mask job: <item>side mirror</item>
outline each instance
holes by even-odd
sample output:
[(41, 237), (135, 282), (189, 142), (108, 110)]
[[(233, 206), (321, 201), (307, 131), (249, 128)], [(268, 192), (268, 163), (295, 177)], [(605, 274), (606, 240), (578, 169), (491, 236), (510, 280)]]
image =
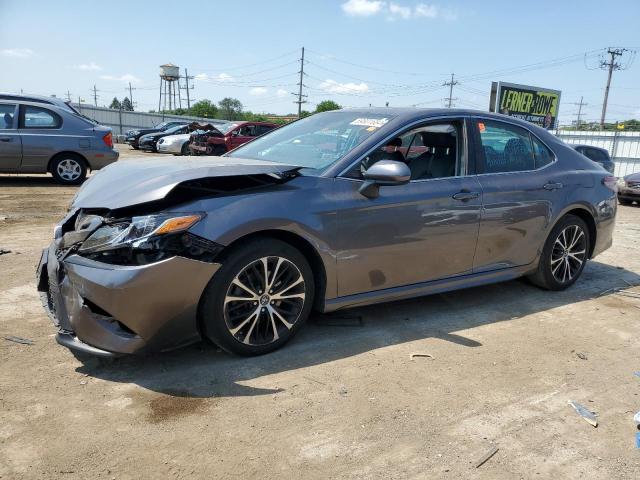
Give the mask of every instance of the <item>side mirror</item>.
[(380, 160), (373, 165), (363, 173), (365, 181), (359, 190), (359, 193), (368, 198), (376, 198), (379, 194), (379, 186), (385, 186), (401, 185), (409, 183), (411, 176), (411, 172), (409, 168), (405, 163), (391, 160)]

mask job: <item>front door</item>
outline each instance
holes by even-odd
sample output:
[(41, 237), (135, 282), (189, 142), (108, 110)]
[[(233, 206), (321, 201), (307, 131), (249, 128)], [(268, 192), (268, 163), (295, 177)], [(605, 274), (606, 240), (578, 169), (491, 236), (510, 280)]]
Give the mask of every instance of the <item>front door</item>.
[(255, 138), (256, 126), (248, 124), (243, 124), (235, 129), (232, 133), (230, 139), (230, 149), (233, 149)]
[(22, 158), (22, 152), (21, 137), (17, 128), (18, 124), (17, 106), (13, 104), (0, 103), (0, 170), (5, 171), (17, 170), (20, 166)]
[[(368, 155), (344, 177), (336, 179), (336, 198), (338, 206), (339, 237), (338, 242), (338, 295), (343, 296), (407, 285), (471, 273), (478, 232), (482, 196), (478, 181), (475, 176), (467, 174), (468, 153), (464, 122), (460, 120), (428, 123), (400, 134), (386, 146)], [(359, 169), (366, 168), (382, 158), (407, 162), (412, 174), (412, 180), (406, 185), (380, 187), (379, 196), (373, 199), (362, 196), (358, 191), (363, 182), (359, 178)]]
[(551, 150), (526, 129), (506, 121), (478, 119), (474, 125), (474, 135), (477, 139), (480, 155), (479, 168), (482, 173), (478, 177), (483, 193), (483, 209), (473, 270), (479, 272), (526, 265), (534, 261), (547, 236), (551, 220), (569, 187), (566, 174), (560, 169)]

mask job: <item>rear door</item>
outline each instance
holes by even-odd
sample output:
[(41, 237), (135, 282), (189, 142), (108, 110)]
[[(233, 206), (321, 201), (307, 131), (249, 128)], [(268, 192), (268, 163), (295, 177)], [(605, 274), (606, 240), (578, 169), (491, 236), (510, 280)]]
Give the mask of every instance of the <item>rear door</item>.
[(22, 153), (21, 138), (18, 129), (18, 108), (16, 104), (6, 103), (0, 103), (0, 170), (7, 171), (17, 170), (20, 166), (22, 158)]
[(479, 180), (483, 194), (482, 214), (473, 269), (474, 273), (524, 265), (533, 262), (546, 237), (549, 225), (556, 212), (564, 203), (566, 178), (551, 150), (539, 139), (526, 129), (509, 122), (490, 119), (476, 119), (473, 130), (476, 138), (476, 149), (479, 159)]
[(30, 171), (45, 171), (49, 160), (59, 149), (61, 144), (65, 143), (62, 132), (63, 121), (61, 116), (52, 110), (44, 107), (29, 105), (20, 105), (20, 121), (19, 125), (23, 149), (23, 156), (21, 168)]

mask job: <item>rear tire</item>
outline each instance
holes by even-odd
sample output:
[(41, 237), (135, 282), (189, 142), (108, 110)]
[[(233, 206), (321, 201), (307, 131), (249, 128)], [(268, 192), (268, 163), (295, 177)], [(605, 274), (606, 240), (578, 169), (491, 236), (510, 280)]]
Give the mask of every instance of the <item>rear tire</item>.
[(188, 142), (185, 142), (181, 148), (181, 155), (186, 156), (190, 155), (190, 151), (189, 144)]
[(630, 205), (634, 202), (633, 201), (626, 199), (618, 198), (619, 203), (622, 205)]
[(586, 264), (589, 254), (590, 244), (589, 231), (585, 222), (580, 218), (574, 215), (565, 215), (555, 226), (550, 233), (545, 243), (536, 273), (528, 277), (532, 283), (547, 290), (558, 291), (568, 288), (579, 278)]
[(51, 165), (51, 172), (55, 181), (58, 183), (65, 185), (77, 185), (81, 183), (85, 180), (87, 173), (87, 166), (85, 160), (78, 155), (72, 154), (63, 154), (54, 160)]
[(309, 316), (313, 304), (314, 280), (311, 268), (305, 257), (296, 249), (284, 242), (274, 239), (256, 239), (239, 246), (229, 254), (204, 291), (200, 305), (200, 317), (204, 336), (227, 352), (245, 356), (261, 355), (278, 349), (295, 335)]

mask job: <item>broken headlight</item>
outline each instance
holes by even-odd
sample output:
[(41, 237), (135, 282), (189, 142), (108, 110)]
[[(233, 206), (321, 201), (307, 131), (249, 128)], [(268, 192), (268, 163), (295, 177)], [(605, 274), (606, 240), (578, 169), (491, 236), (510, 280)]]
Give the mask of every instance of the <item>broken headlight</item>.
[(182, 232), (190, 228), (203, 218), (203, 214), (160, 214), (137, 217), (133, 217), (130, 222), (113, 223), (102, 226), (89, 236), (79, 249), (80, 253), (88, 253), (127, 247), (139, 248), (148, 240), (154, 237)]
[(222, 248), (217, 244), (186, 231), (203, 218), (204, 214), (195, 213), (189, 214), (175, 214), (163, 214), (134, 217), (128, 220), (110, 222), (100, 227), (85, 240), (78, 250), (78, 254), (101, 262), (124, 265), (140, 265), (155, 262), (169, 257), (178, 255), (205, 261), (211, 261)]

